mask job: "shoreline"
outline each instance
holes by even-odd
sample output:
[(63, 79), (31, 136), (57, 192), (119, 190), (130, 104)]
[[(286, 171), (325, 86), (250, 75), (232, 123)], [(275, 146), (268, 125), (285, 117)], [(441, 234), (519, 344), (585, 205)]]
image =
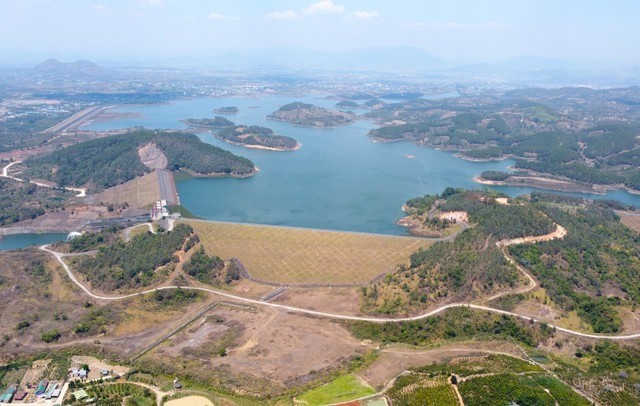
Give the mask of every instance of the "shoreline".
[(254, 166), (252, 171), (247, 174), (241, 174), (221, 172), (206, 174), (201, 174), (185, 168), (180, 168), (179, 171), (189, 174), (193, 178), (234, 178), (241, 179), (248, 178), (255, 175), (260, 172), (259, 168)]
[[(528, 177), (521, 177), (515, 176), (508, 178), (504, 181), (495, 181), (484, 179), (480, 175), (473, 178), (474, 182), (485, 185), (492, 186), (530, 187), (535, 189), (555, 191), (570, 193), (574, 193), (591, 194), (604, 196), (611, 191), (623, 191), (635, 195), (640, 195), (640, 191), (632, 189), (624, 185), (611, 185), (599, 184), (583, 185), (574, 181), (568, 180), (559, 180), (551, 178), (540, 177), (539, 183), (535, 181), (527, 181)], [(513, 180), (509, 181), (510, 178), (523, 179), (522, 183)]]
[(252, 144), (245, 144), (233, 141), (228, 140), (218, 136), (212, 133), (213, 136), (222, 141), (229, 144), (247, 148), (251, 149), (264, 150), (278, 152), (289, 152), (297, 150), (301, 148), (302, 144), (296, 140), (296, 145), (292, 148), (287, 148), (269, 147), (260, 145)]

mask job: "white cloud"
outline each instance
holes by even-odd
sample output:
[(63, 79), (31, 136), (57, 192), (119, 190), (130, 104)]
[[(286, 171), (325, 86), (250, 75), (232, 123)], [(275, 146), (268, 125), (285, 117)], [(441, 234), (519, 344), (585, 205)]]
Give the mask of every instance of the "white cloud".
[(379, 16), (378, 12), (374, 11), (359, 11), (357, 10), (352, 13), (354, 17), (358, 19), (365, 20), (374, 18), (378, 18)]
[(457, 22), (417, 22), (413, 23), (402, 24), (400, 27), (406, 29), (410, 29), (421, 28), (431, 30), (440, 30), (463, 31), (500, 31), (509, 30), (511, 27), (507, 24), (495, 22), (467, 23)]
[(347, 19), (354, 18), (364, 20), (380, 17), (377, 11), (371, 11), (357, 10), (351, 13), (347, 13), (347, 7), (343, 5), (337, 4), (330, 0), (320, 0), (299, 11), (290, 10), (282, 11), (277, 11), (266, 14), (266, 18), (273, 20), (292, 20), (305, 15), (309, 16), (314, 15), (329, 15), (342, 16)]
[(241, 19), (240, 17), (234, 16), (230, 16), (215, 12), (211, 12), (207, 17), (209, 19), (217, 21), (237, 21)]
[(266, 15), (268, 19), (277, 20), (292, 20), (296, 18), (298, 14), (298, 13), (292, 10), (285, 10), (287, 11), (279, 12), (275, 12), (269, 13)]
[(312, 4), (310, 6), (303, 10), (304, 14), (329, 13), (342, 14), (346, 9), (346, 7), (342, 5), (338, 5), (334, 3), (330, 0), (322, 0)]

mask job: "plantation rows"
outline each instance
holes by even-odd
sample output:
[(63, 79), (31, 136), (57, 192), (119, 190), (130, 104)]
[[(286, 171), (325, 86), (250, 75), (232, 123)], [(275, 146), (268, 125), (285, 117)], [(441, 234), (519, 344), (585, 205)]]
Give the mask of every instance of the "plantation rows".
[(413, 374), (398, 377), (394, 386), (388, 393), (394, 405), (411, 406), (441, 406), (458, 405), (458, 401), (451, 385), (447, 380), (447, 378), (442, 376), (437, 378), (427, 378), (422, 374)]

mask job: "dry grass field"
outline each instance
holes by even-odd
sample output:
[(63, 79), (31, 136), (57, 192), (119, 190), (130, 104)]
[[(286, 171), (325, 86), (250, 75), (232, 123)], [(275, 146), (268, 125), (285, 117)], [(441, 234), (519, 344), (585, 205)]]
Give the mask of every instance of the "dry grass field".
[(620, 211), (615, 212), (620, 216), (621, 223), (633, 230), (640, 233), (640, 214), (634, 212)]
[(144, 207), (151, 204), (160, 199), (160, 192), (157, 172), (153, 171), (141, 177), (137, 177), (121, 185), (116, 186), (106, 190), (94, 196), (86, 197), (93, 204), (106, 203), (121, 204), (126, 202), (132, 207)]
[(315, 284), (366, 283), (385, 272), (392, 271), (401, 263), (407, 263), (410, 255), (419, 248), (429, 246), (433, 241), (419, 238), (352, 233), (344, 232), (281, 227), (197, 221), (188, 220), (188, 223), (196, 230), (208, 253), (217, 255), (224, 259), (238, 258), (247, 269), (251, 276), (262, 280), (286, 284)]

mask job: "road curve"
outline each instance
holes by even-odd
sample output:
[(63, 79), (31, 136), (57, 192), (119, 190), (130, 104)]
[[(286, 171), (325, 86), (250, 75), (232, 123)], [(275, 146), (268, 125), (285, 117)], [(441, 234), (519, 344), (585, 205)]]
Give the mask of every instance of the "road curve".
[(486, 306), (469, 303), (454, 303), (442, 306), (433, 310), (416, 316), (399, 318), (354, 316), (324, 312), (312, 310), (247, 298), (208, 288), (184, 286), (165, 286), (130, 294), (117, 296), (113, 295), (105, 296), (95, 294), (78, 280), (62, 258), (64, 254), (49, 249), (47, 245), (42, 245), (40, 249), (53, 255), (62, 266), (69, 277), (79, 288), (89, 296), (95, 299), (109, 301), (122, 300), (153, 292), (157, 290), (168, 290), (180, 288), (187, 290), (201, 291), (234, 300), (259, 306), (266, 306), (292, 312), (336, 320), (363, 321), (376, 323), (399, 322), (414, 321), (424, 319), (454, 308), (467, 308), (481, 310), (515, 317), (525, 320), (540, 323), (544, 323), (550, 327), (564, 333), (586, 338), (620, 340), (630, 340), (640, 338), (640, 332), (623, 335), (593, 334), (581, 332), (557, 326), (553, 324), (527, 316)]

